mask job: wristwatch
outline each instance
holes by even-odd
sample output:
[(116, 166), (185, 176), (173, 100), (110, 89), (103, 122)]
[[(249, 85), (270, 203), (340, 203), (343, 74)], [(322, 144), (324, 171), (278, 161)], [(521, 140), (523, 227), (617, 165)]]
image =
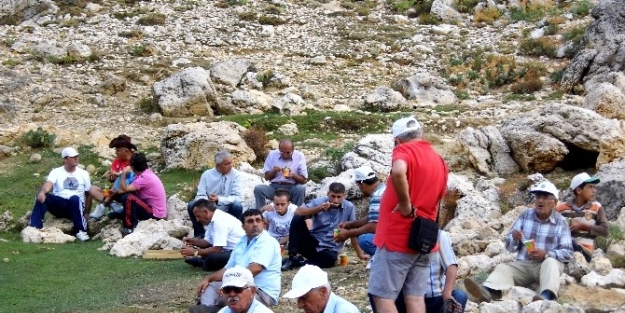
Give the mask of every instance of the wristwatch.
[(194, 252), (194, 257), (198, 257), (199, 253), (199, 251), (197, 248)]

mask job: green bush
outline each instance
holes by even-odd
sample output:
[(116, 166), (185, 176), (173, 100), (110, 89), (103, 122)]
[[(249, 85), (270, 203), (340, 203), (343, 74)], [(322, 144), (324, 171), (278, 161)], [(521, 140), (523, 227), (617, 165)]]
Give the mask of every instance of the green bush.
[(309, 168), (308, 171), (308, 176), (309, 180), (316, 182), (320, 182), (325, 178), (333, 176), (331, 172), (325, 167), (316, 167), (314, 168)]
[(624, 239), (625, 237), (623, 232), (618, 225), (614, 224), (609, 224), (609, 231), (608, 236), (600, 236), (596, 238), (597, 247), (601, 249), (605, 252), (607, 252), (609, 247), (612, 243), (620, 241)]
[(423, 14), (419, 16), (418, 20), (419, 24), (424, 25), (436, 25), (440, 23), (440, 19), (434, 15), (432, 14), (426, 13), (428, 14)]
[(263, 84), (263, 88), (266, 88), (269, 84), (272, 78), (274, 78), (275, 75), (273, 71), (269, 70), (262, 73), (258, 73), (256, 76), (256, 79)]
[(56, 135), (49, 133), (39, 126), (36, 130), (31, 130), (26, 133), (21, 137), (22, 143), (32, 148), (45, 148), (52, 147), (56, 138)]
[(147, 114), (158, 113), (162, 113), (162, 111), (160, 107), (153, 97), (149, 96), (151, 97), (146, 97), (139, 100), (138, 105), (139, 109), (143, 112)]
[(276, 16), (266, 15), (262, 15), (258, 18), (258, 22), (263, 25), (273, 25), (273, 26), (285, 24), (287, 22), (281, 18)]
[(394, 0), (387, 0), (387, 4), (391, 6), (391, 10), (400, 13), (404, 13), (410, 9), (414, 9), (415, 11), (414, 15), (419, 16), (423, 14), (430, 14), (433, 0), (402, 0), (398, 1)]
[(82, 60), (74, 56), (68, 55), (67, 55), (62, 57), (50, 56), (46, 57), (46, 61), (50, 63), (61, 65), (66, 65), (78, 63)]
[(474, 23), (477, 23), (484, 22), (488, 24), (491, 24), (500, 17), (501, 17), (502, 13), (498, 8), (494, 7), (491, 7), (484, 9), (475, 13), (474, 18)]
[(591, 8), (592, 10), (593, 4), (588, 0), (583, 0), (576, 2), (576, 3), (572, 8), (571, 13), (573, 13), (576, 17), (580, 17), (587, 16), (590, 12)]
[(538, 78), (532, 77), (531, 78), (527, 78), (521, 81), (514, 84), (510, 87), (511, 92), (515, 94), (531, 94), (542, 89), (544, 84)]
[(481, 0), (455, 0), (454, 4), (456, 9), (460, 12), (465, 13), (473, 13), (474, 9), (476, 6), (480, 1)]
[(562, 34), (564, 39), (568, 42), (570, 42), (576, 45), (580, 44), (587, 28), (587, 25), (579, 25), (574, 27), (567, 30)]
[(521, 42), (519, 47), (519, 51), (523, 54), (527, 55), (540, 56), (556, 57), (557, 53), (557, 46), (555, 42), (551, 39), (547, 37), (541, 37), (536, 39), (532, 38), (529, 38)]

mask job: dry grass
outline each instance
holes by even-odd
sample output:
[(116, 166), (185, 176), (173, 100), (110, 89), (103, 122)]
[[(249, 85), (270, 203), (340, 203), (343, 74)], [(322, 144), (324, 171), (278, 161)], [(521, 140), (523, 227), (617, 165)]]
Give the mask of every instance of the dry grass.
[(494, 7), (490, 7), (483, 10), (476, 12), (474, 16), (474, 23), (479, 23), (483, 22), (488, 24), (492, 24), (493, 22), (501, 17), (502, 13), (500, 10)]
[(253, 150), (256, 156), (256, 160), (264, 160), (268, 153), (268, 146), (269, 140), (263, 130), (256, 128), (250, 128), (243, 134), (243, 138), (248, 146)]

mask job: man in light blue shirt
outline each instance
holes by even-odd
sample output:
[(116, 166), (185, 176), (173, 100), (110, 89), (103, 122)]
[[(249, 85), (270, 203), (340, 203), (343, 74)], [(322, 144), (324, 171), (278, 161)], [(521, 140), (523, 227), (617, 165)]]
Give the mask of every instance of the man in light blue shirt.
[[(329, 185), (328, 196), (315, 199), (296, 209), (295, 214), (290, 224), (288, 249), (289, 257), (281, 268), (285, 271), (304, 265), (304, 260), (296, 256), (299, 254), (307, 259), (306, 263), (325, 268), (334, 266), (340, 252), (343, 248), (345, 242), (336, 239), (333, 232), (342, 223), (355, 220), (355, 208), (352, 202), (345, 200), (345, 185), (336, 182)], [(351, 237), (351, 243), (358, 254), (362, 254), (356, 237)], [(308, 216), (312, 218), (312, 227), (309, 231), (305, 220)]]
[(233, 168), (233, 157), (228, 151), (220, 151), (215, 154), (215, 167), (206, 171), (201, 175), (195, 199), (188, 203), (187, 209), (194, 229), (194, 237), (199, 238), (203, 237), (205, 230), (201, 223), (198, 222), (193, 213), (194, 203), (200, 199), (206, 199), (215, 204), (218, 209), (229, 213), (239, 220), (241, 218), (242, 210), (243, 189), (242, 182), (239, 172)]
[(246, 234), (232, 252), (226, 266), (222, 269), (206, 277), (200, 284), (198, 288), (198, 296), (200, 296), (200, 305), (212, 308), (222, 308), (225, 304), (225, 299), (219, 296), (218, 292), (225, 272), (228, 269), (237, 266), (247, 267), (251, 271), (254, 276), (254, 281), (257, 291), (255, 296), (257, 300), (267, 306), (276, 305), (280, 293), (281, 281), (281, 270), (280, 272), (281, 260), (279, 243), (264, 230), (264, 223), (261, 212), (255, 209), (247, 210), (243, 215), (243, 227)]
[(298, 307), (308, 313), (360, 313), (360, 311), (356, 306), (332, 292), (327, 273), (316, 266), (312, 265), (304, 265), (294, 277), (292, 283), (292, 289), (283, 296), (286, 298), (297, 298)]

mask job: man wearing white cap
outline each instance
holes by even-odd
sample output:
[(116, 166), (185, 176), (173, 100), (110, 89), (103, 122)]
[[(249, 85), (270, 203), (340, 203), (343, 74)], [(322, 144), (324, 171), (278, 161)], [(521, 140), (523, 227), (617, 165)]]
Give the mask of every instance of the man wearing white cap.
[(570, 185), (570, 189), (574, 193), (574, 197), (570, 200), (557, 205), (556, 210), (564, 216), (569, 222), (569, 226), (573, 239), (573, 250), (582, 253), (587, 261), (591, 262), (592, 254), (596, 246), (595, 240), (597, 236), (607, 236), (609, 232), (607, 218), (601, 204), (595, 200), (597, 191), (595, 187), (600, 181), (597, 177), (592, 177), (586, 173), (580, 173), (573, 178)]
[(222, 282), (221, 289), (223, 295), (226, 299), (226, 303), (227, 307), (222, 308), (218, 313), (273, 313), (273, 311), (268, 308), (255, 298), (257, 291), (254, 281), (254, 277), (248, 268), (240, 266), (235, 266), (225, 271)]
[(43, 228), (43, 221), (46, 211), (59, 218), (68, 218), (73, 220), (74, 232), (80, 241), (85, 241), (90, 239), (87, 233), (87, 226), (88, 212), (85, 212), (85, 198), (91, 187), (91, 183), (89, 173), (78, 167), (78, 158), (79, 154), (73, 147), (67, 147), (62, 150), (61, 154), (63, 161), (63, 166), (53, 169), (47, 177), (46, 181), (41, 188), (36, 198), (29, 225), (39, 229)]
[(332, 292), (327, 273), (316, 266), (312, 265), (304, 265), (293, 278), (291, 290), (282, 296), (286, 298), (297, 298), (298, 307), (307, 313), (360, 313), (359, 309), (354, 305), (346, 300), (338, 296)]
[(413, 220), (416, 216), (433, 222), (437, 219), (439, 202), (443, 197), (447, 188), (448, 169), (444, 161), (423, 137), (423, 129), (418, 121), (413, 117), (398, 119), (391, 127), (395, 145), (392, 154), (391, 174), (386, 183), (386, 189), (381, 198), (378, 224), (374, 241), (377, 249), (370, 267), (369, 292), (379, 313), (397, 312), (395, 301), (402, 289), (408, 312), (425, 312), (424, 296), (429, 273), (430, 257), (437, 252), (436, 246), (428, 253), (419, 253), (408, 245)]
[(464, 282), (467, 291), (480, 301), (488, 302), (492, 299), (501, 298), (502, 291), (517, 285), (526, 287), (536, 282), (540, 285), (539, 295), (535, 296), (533, 300), (555, 300), (560, 286), (560, 276), (564, 268), (564, 263), (568, 263), (573, 252), (571, 236), (566, 218), (556, 212), (555, 208), (558, 201), (558, 190), (552, 183), (545, 181), (532, 187), (530, 191), (535, 195), (534, 207), (523, 212), (515, 222), (506, 238), (505, 246), (508, 251), (517, 253), (517, 260), (508, 264), (499, 264), (481, 286), (468, 277)]
[(358, 237), (358, 242), (360, 247), (365, 254), (358, 255), (359, 258), (364, 259), (374, 255), (376, 251), (376, 247), (373, 243), (373, 239), (376, 231), (379, 213), (380, 200), (386, 188), (386, 184), (379, 181), (377, 175), (370, 166), (364, 165), (354, 170), (354, 179), (357, 185), (364, 196), (370, 197), (368, 215), (358, 220), (339, 224), (339, 233), (336, 237), (337, 241), (343, 242), (352, 237)]

